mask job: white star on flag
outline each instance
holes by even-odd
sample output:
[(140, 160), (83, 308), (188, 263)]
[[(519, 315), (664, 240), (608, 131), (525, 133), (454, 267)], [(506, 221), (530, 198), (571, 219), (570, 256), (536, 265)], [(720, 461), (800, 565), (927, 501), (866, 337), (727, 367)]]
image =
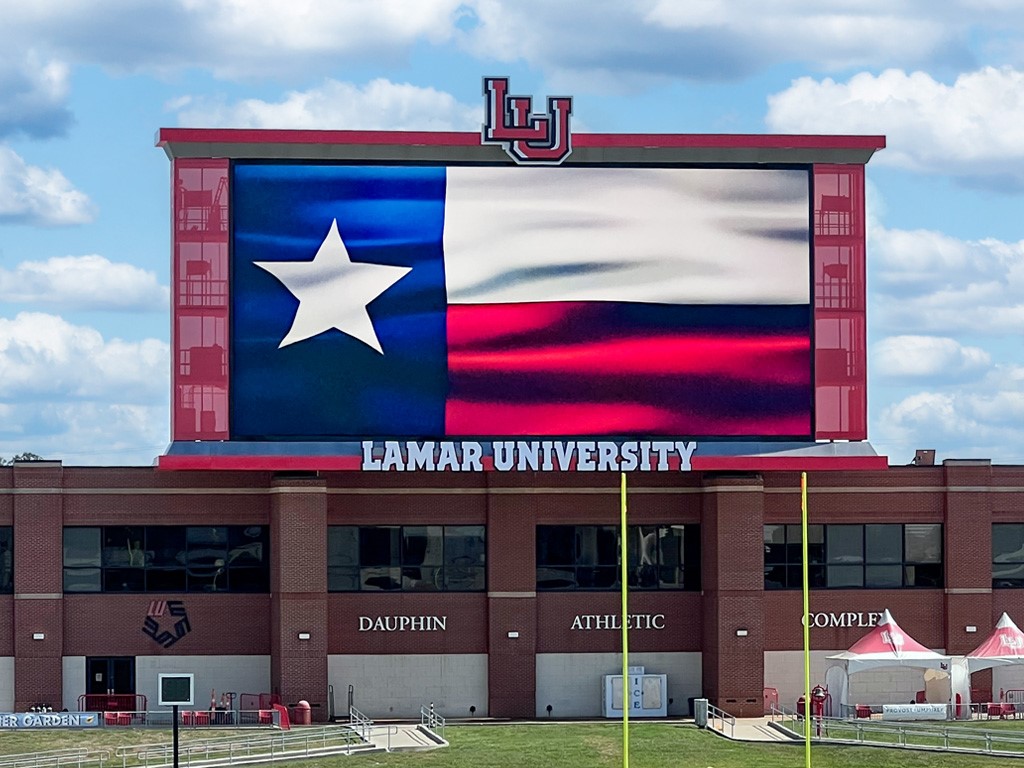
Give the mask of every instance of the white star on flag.
[(312, 261), (292, 262), (252, 262), (275, 277), (300, 301), (291, 327), (279, 344), (279, 348), (310, 338), (330, 329), (336, 329), (361, 341), (383, 355), (383, 351), (366, 307), (413, 268), (352, 262), (338, 229), (336, 218)]

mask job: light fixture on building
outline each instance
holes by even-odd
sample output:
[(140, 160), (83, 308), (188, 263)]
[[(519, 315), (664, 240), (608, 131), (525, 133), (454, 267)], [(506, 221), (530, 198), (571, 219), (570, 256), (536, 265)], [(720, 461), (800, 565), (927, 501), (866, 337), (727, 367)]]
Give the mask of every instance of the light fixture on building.
[(298, 639), (301, 640), (310, 640), (311, 636), (312, 635), (308, 632), (299, 632), (298, 635)]
[(978, 628), (974, 625), (968, 625), (966, 626), (965, 627), (965, 632), (968, 633), (976, 633)]
[(519, 632), (517, 631), (510, 631), (506, 634), (508, 638), (514, 639), (519, 637)]
[(36, 632), (32, 634), (32, 639), (36, 641), (41, 641), (45, 639), (45, 634), (41, 632)]
[(747, 637), (749, 633), (748, 634), (748, 630), (744, 628), (739, 628), (741, 629), (737, 629), (735, 633), (737, 637)]

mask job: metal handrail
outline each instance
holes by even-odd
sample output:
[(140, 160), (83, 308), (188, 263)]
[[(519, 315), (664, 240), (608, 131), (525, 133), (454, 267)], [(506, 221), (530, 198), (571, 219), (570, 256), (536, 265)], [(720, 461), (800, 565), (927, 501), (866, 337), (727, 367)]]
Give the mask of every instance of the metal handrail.
[[(851, 743), (903, 747), (922, 747), (953, 752), (984, 752), (990, 754), (1003, 754), (1021, 756), (1024, 752), (1024, 737), (1003, 731), (994, 731), (962, 726), (942, 726), (926, 723), (889, 722), (879, 720), (818, 717), (812, 715), (811, 721), (816, 727), (812, 729), (812, 740), (836, 743)], [(804, 716), (781, 707), (772, 706), (771, 717), (774, 723), (777, 717), (786, 728), (785, 721), (792, 720), (794, 727), (788, 729), (799, 736), (804, 736)]]
[(369, 732), (374, 725), (374, 721), (353, 706), (349, 706), (349, 727), (359, 734), (363, 741), (369, 741)]
[[(213, 739), (196, 741), (179, 746), (179, 765), (195, 766), (233, 765), (333, 754), (351, 754), (353, 748), (365, 747), (364, 739), (350, 729), (336, 725), (316, 729), (305, 728), (300, 731), (286, 731), (245, 735), (237, 738), (218, 740)], [(163, 743), (119, 747), (115, 752), (123, 768), (142, 766), (148, 768), (158, 768), (173, 764), (173, 744)]]
[(729, 736), (734, 738), (735, 732), (736, 719), (735, 717), (713, 705), (709, 701), (708, 706), (708, 723), (710, 727), (714, 727), (714, 720), (721, 720), (721, 726), (717, 728), (724, 733), (726, 723), (730, 728)]
[(425, 728), (442, 739), (444, 739), (444, 732), (446, 723), (445, 718), (436, 713), (432, 704), (428, 707), (421, 707), (420, 713), (421, 717), (421, 726)]
[(0, 757), (0, 768), (32, 768), (41, 767), (54, 768), (60, 766), (75, 766), (82, 768), (95, 765), (102, 768), (110, 758), (110, 750), (105, 748), (88, 748), (83, 747), (58, 750), (51, 750), (42, 752), (7, 755)]

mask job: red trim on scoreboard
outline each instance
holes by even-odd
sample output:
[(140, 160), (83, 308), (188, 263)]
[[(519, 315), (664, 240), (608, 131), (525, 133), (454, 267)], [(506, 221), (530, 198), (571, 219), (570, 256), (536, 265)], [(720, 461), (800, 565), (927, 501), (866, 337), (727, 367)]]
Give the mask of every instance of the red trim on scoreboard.
[[(158, 131), (156, 145), (162, 147), (170, 143), (191, 144), (288, 144), (473, 146), (481, 146), (479, 132), (429, 132), (261, 129), (217, 129), (163, 128)], [(883, 149), (886, 145), (885, 136), (837, 135), (668, 134), (616, 134), (582, 133), (573, 135), (574, 147), (705, 148), (840, 149)]]

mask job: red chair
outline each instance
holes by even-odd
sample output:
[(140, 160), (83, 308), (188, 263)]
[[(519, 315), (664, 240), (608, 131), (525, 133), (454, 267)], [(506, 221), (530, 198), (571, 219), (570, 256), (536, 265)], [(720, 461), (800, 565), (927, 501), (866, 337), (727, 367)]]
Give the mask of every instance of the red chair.
[(210, 724), (210, 713), (206, 711), (194, 711), (194, 719), (195, 725), (200, 726), (205, 726)]
[(117, 726), (131, 726), (132, 722), (132, 714), (129, 712), (117, 712)]
[(195, 720), (194, 717), (195, 712), (189, 711), (181, 711), (182, 725), (194, 725)]
[(258, 724), (263, 725), (272, 725), (273, 723), (272, 710), (262, 710), (262, 709), (258, 711)]
[(1000, 704), (1000, 718), (1008, 718), (1015, 719), (1016, 713), (1015, 704), (1004, 702)]
[(104, 712), (104, 724), (107, 726), (116, 726), (118, 713), (116, 712), (111, 712), (107, 711), (109, 712)]
[(870, 706), (866, 705), (859, 704), (855, 705), (856, 718), (870, 718), (872, 713)]
[(1003, 717), (1002, 705), (999, 703), (989, 703), (987, 706), (987, 718), (998, 717)]

